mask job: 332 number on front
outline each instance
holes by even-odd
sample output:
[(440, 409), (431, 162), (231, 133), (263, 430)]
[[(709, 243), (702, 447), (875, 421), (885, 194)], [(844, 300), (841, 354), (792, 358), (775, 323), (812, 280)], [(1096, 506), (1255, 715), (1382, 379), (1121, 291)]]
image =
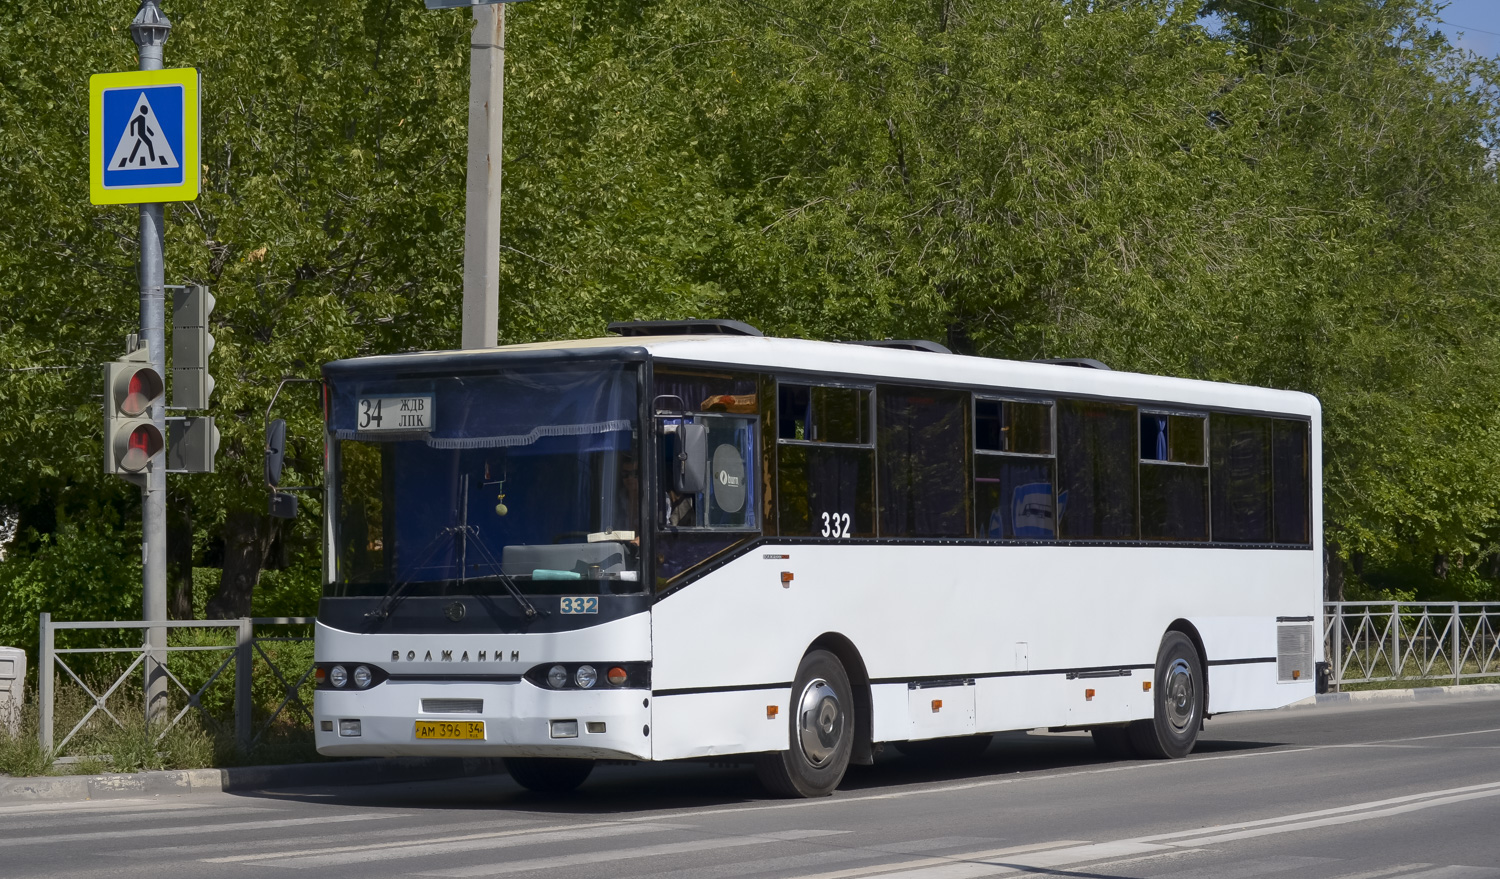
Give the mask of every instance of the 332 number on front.
[(561, 597), (561, 614), (598, 614), (598, 597), (586, 596), (584, 597)]

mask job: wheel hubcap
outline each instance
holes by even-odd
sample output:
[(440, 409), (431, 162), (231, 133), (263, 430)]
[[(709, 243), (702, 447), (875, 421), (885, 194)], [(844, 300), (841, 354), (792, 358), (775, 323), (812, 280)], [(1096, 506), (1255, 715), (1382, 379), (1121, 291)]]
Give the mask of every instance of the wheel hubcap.
[(844, 716), (836, 693), (826, 680), (819, 678), (809, 682), (801, 694), (798, 711), (799, 742), (803, 754), (813, 767), (820, 768), (829, 763), (841, 739), (844, 722)]
[(1176, 732), (1181, 733), (1189, 730), (1196, 721), (1197, 704), (1194, 681), (1190, 664), (1185, 660), (1180, 658), (1173, 661), (1165, 671), (1163, 689), (1167, 719)]

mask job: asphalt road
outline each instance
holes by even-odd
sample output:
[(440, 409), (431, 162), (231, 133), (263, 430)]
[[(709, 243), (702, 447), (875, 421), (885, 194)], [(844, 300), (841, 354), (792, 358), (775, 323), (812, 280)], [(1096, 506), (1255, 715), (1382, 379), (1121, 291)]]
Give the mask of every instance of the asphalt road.
[(1192, 758), (1171, 762), (1103, 760), (1081, 734), (1018, 734), (999, 737), (984, 757), (961, 767), (938, 766), (887, 754), (872, 767), (855, 767), (836, 796), (809, 802), (762, 798), (747, 767), (698, 764), (603, 767), (571, 798), (544, 798), (522, 791), (505, 777), (371, 787), (0, 805), (0, 877), (27, 877), (352, 877), (356, 879), (413, 875), (447, 877), (763, 877), (937, 879), (1016, 875), (1174, 879), (1398, 879), (1500, 879), (1500, 697), (1436, 703), (1288, 711), (1214, 719)]

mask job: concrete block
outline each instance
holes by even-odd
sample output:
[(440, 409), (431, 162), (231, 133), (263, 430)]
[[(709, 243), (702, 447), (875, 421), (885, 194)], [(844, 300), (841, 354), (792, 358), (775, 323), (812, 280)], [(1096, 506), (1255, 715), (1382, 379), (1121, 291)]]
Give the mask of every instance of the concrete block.
[(21, 648), (0, 647), (0, 727), (5, 728), (12, 737), (19, 735), (22, 712), (24, 705), (27, 655)]

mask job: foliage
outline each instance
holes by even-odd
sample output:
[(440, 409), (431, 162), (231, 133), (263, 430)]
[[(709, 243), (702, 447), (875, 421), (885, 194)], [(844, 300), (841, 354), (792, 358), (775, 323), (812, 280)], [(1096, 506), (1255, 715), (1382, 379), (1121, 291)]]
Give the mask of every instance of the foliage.
[[(506, 342), (598, 334), (611, 319), (711, 316), (745, 319), (774, 334), (832, 338), (928, 337), (972, 353), (1006, 357), (1095, 356), (1119, 368), (1306, 390), (1324, 402), (1325, 528), (1345, 558), (1364, 560), (1354, 587), (1494, 596), (1490, 557), (1500, 548), (1500, 377), (1495, 318), (1500, 202), (1489, 147), (1496, 139), (1495, 63), (1458, 52), (1424, 24), (1434, 12), (1427, 0), (1210, 0), (1223, 29), (1205, 30), (1198, 5), (1164, 0), (948, 0), (918, 5), (862, 0), (825, 8), (752, 0), (550, 0), (509, 8), (501, 336)], [(277, 380), (343, 356), (453, 346), (458, 338), (469, 18), (392, 0), (171, 0), (167, 64), (203, 70), (205, 194), (196, 203), (167, 208), (167, 281), (204, 280), (217, 295), (214, 409), (224, 436), (216, 475), (172, 477), (173, 505), (192, 510), (196, 564), (214, 564), (236, 513), (261, 511), (260, 423)], [(36, 610), (95, 617), (136, 615), (135, 490), (99, 474), (98, 366), (136, 323), (134, 211), (87, 205), (84, 110), (89, 72), (132, 68), (131, 0), (44, 0), (0, 11), (0, 317), (10, 331), (0, 337), (0, 440), (22, 458), (0, 473), (0, 506), (21, 510), (21, 532), (0, 572), (0, 636), (31, 644)], [(319, 500), (306, 494), (303, 515), (279, 540), (251, 607), (257, 612), (310, 613), (316, 600)], [(318, 480), (317, 410), (306, 387), (289, 386), (277, 408), (292, 419), (294, 478)], [(1461, 584), (1430, 574), (1438, 561), (1463, 574)]]

